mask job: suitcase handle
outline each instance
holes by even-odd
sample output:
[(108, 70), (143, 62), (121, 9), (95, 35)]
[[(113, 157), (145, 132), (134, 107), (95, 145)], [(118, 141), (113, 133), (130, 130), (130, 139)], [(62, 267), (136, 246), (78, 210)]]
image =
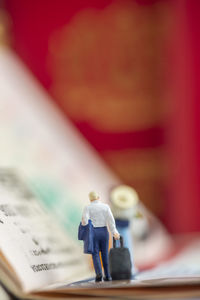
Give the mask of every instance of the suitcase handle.
[[(124, 241), (122, 236), (120, 234), (120, 247), (122, 248), (124, 245)], [(113, 236), (113, 248), (116, 248), (116, 241)]]

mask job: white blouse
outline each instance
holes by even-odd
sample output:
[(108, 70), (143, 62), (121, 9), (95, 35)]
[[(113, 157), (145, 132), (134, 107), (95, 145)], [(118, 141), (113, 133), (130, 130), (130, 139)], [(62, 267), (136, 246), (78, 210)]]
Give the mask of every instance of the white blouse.
[(90, 219), (91, 220), (94, 227), (103, 227), (108, 225), (109, 229), (113, 235), (118, 232), (116, 228), (115, 221), (112, 213), (109, 206), (107, 204), (103, 203), (98, 200), (95, 200), (85, 207), (83, 212), (82, 219), (82, 225), (84, 225), (88, 224), (88, 220)]

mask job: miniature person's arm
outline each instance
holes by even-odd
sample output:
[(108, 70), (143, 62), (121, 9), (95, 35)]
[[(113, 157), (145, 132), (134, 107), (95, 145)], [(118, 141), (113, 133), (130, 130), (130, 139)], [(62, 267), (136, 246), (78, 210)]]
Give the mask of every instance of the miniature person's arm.
[(89, 214), (88, 207), (86, 206), (83, 211), (82, 220), (82, 225), (87, 225), (88, 223), (89, 218)]
[(107, 218), (108, 226), (111, 232), (115, 239), (119, 239), (120, 237), (120, 236), (116, 228), (115, 221), (112, 213), (109, 207), (108, 206), (107, 214)]

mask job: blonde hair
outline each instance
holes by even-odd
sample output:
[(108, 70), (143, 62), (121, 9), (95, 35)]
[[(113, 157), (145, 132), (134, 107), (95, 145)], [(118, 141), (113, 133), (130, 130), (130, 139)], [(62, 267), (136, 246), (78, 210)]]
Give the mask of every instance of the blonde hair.
[(89, 197), (90, 201), (93, 201), (99, 199), (99, 195), (94, 191), (92, 191), (89, 193)]

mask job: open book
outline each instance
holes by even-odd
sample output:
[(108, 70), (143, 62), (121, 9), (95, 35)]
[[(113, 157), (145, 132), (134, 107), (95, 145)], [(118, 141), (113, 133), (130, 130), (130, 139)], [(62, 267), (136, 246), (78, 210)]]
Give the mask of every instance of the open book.
[(19, 291), (29, 292), (40, 289), (54, 283), (64, 280), (66, 284), (73, 281), (90, 275), (89, 265), (80, 248), (75, 243), (73, 239), (67, 234), (50, 214), (46, 212), (42, 206), (27, 187), (23, 180), (12, 170), (8, 169), (0, 169), (0, 236), (1, 246), (0, 263), (1, 267), (0, 276), (1, 282), (15, 294), (19, 295)]
[(200, 280), (199, 253), (200, 241), (194, 243), (193, 248), (189, 247), (180, 255), (175, 259), (149, 271), (138, 273), (134, 279), (130, 281), (122, 281), (99, 283), (95, 283), (87, 259), (77, 245), (55, 220), (38, 201), (22, 179), (12, 169), (0, 169), (0, 239), (1, 243), (0, 262), (0, 280), (2, 285), (12, 294), (21, 299), (59, 299), (75, 296), (100, 296), (104, 297), (123, 296), (135, 298), (146, 298), (153, 299), (158, 296), (163, 297), (171, 295), (181, 296), (190, 295), (199, 295), (200, 291)]
[[(86, 203), (89, 190), (97, 190), (104, 201), (109, 201), (109, 193), (112, 187), (121, 183), (119, 179), (109, 170), (91, 147), (74, 128), (69, 121), (64, 119), (52, 104), (51, 100), (30, 75), (14, 54), (7, 49), (0, 48), (0, 213), (0, 280), (3, 286), (19, 298), (48, 298), (60, 299), (71, 295), (116, 296), (133, 295), (137, 297), (152, 296), (149, 288), (174, 284), (174, 279), (170, 281), (174, 272), (167, 275), (165, 271), (154, 270), (155, 273), (139, 273), (135, 280), (128, 282), (95, 284), (91, 278), (94, 274), (88, 256), (83, 254), (82, 244), (77, 241), (77, 230), (81, 217), (82, 210)], [(134, 255), (136, 264), (143, 267), (167, 255), (171, 251), (172, 245), (171, 239), (159, 222), (152, 217), (141, 204), (144, 214), (153, 226), (149, 228), (148, 236), (134, 243)], [(188, 282), (194, 285), (199, 279), (198, 270), (191, 269), (187, 277)], [(175, 283), (185, 283), (185, 276), (183, 280)], [(82, 279), (88, 279), (84, 283)]]

